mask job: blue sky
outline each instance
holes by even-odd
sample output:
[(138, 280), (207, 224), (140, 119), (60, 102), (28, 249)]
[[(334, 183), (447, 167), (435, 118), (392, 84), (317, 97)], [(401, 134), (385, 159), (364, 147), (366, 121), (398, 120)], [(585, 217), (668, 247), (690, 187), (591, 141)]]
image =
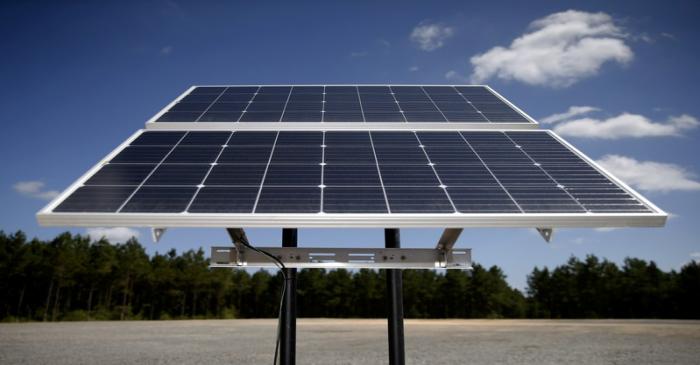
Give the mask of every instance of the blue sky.
[[(576, 229), (555, 231), (554, 242), (546, 245), (532, 229), (477, 229), (465, 231), (457, 246), (473, 248), (473, 257), (482, 264), (502, 266), (514, 286), (524, 288), (527, 273), (535, 266), (555, 266), (573, 255), (595, 254), (619, 262), (629, 255), (656, 261), (664, 269), (675, 269), (692, 259), (700, 259), (700, 228), (697, 210), (700, 206), (700, 146), (698, 87), (700, 83), (700, 28), (696, 23), (700, 10), (697, 2), (592, 1), (579, 4), (559, 2), (344, 2), (296, 2), (264, 3), (147, 1), (126, 3), (52, 2), (5, 2), (0, 5), (0, 83), (0, 121), (2, 125), (0, 192), (0, 229), (7, 231), (24, 230), (31, 236), (48, 238), (68, 228), (38, 227), (34, 215), (56, 191), (64, 189), (191, 84), (374, 83), (468, 83), (472, 80), (488, 84), (537, 119), (572, 111), (543, 127), (554, 128), (590, 157), (597, 159), (673, 216), (665, 228), (611, 230)], [(150, 252), (193, 248), (229, 242), (223, 229), (178, 229), (169, 231), (158, 245), (150, 242), (148, 230), (137, 231)], [(382, 246), (382, 230), (300, 230), (300, 245)], [(431, 247), (439, 236), (440, 230), (413, 229), (401, 231), (404, 247)], [(280, 230), (251, 229), (248, 236), (258, 245), (278, 245)], [(86, 229), (70, 229), (83, 234)]]

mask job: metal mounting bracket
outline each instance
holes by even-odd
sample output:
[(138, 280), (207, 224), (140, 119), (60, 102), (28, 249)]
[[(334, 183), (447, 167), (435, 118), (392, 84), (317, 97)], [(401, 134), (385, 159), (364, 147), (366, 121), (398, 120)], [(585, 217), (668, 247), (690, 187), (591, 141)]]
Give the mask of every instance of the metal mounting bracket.
[(548, 243), (551, 241), (553, 233), (553, 228), (536, 228), (536, 229), (538, 232), (547, 243)]
[(236, 252), (235, 259), (236, 257), (236, 266), (246, 266), (245, 254), (246, 250), (245, 244), (250, 244), (243, 228), (227, 228), (227, 232), (228, 232), (234, 245), (234, 249)]
[(151, 228), (152, 240), (156, 243), (158, 243), (164, 234), (166, 232), (167, 228)]
[(447, 250), (445, 251), (451, 250), (458, 239), (463, 230), (462, 228), (446, 228), (437, 243), (436, 248), (442, 250)]
[[(472, 266), (470, 249), (450, 250), (429, 249), (345, 248), (271, 247), (256, 247), (279, 258), (287, 268), (366, 268), (389, 269), (433, 269), (437, 268), (470, 270)], [(261, 267), (268, 267), (272, 268), (277, 267), (269, 258), (257, 252), (248, 249), (243, 246), (229, 247), (211, 247), (211, 268)]]

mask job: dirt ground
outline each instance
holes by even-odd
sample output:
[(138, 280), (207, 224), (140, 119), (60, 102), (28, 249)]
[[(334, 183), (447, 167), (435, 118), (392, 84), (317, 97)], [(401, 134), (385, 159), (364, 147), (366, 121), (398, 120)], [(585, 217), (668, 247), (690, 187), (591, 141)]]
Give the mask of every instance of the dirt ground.
[[(554, 364), (571, 363), (582, 364), (700, 364), (700, 321), (538, 320), (406, 320), (405, 327), (407, 364)], [(89, 322), (0, 324), (0, 364), (216, 364), (272, 364), (276, 320), (193, 320), (189, 321)], [(386, 319), (300, 319), (298, 323), (297, 346), (297, 364), (387, 364)]]

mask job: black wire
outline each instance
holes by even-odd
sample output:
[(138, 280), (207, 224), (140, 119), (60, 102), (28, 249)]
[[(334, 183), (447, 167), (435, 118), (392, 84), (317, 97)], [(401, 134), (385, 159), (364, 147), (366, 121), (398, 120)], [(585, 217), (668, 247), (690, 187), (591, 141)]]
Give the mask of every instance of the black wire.
[(244, 238), (239, 242), (246, 247), (267, 257), (271, 259), (280, 270), (283, 277), (282, 288), (278, 314), (277, 336), (274, 356), (273, 361), (273, 365), (276, 365), (278, 361), (278, 357), (281, 339), (282, 323), (282, 314), (284, 299), (286, 292), (287, 277), (285, 271), (286, 268), (284, 264), (280, 259), (273, 255), (263, 250), (258, 249), (250, 244)]

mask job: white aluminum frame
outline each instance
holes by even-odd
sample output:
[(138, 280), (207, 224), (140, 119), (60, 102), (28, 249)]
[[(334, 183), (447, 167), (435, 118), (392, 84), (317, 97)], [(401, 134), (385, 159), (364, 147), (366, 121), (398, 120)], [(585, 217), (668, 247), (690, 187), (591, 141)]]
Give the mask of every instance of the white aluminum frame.
[(266, 213), (238, 213), (234, 214), (186, 213), (75, 213), (53, 212), (54, 208), (77, 189), (95, 173), (145, 130), (139, 130), (131, 136), (81, 177), (37, 214), (38, 223), (45, 226), (131, 226), (156, 228), (169, 227), (262, 227), (276, 228), (283, 227), (308, 228), (377, 228), (444, 227), (463, 228), (492, 227), (556, 228), (565, 227), (660, 227), (665, 225), (667, 214), (637, 192), (615, 177), (577, 149), (550, 130), (501, 130), (535, 133), (548, 133), (607, 178), (651, 209), (650, 213), (474, 213), (387, 213), (375, 214), (303, 213), (288, 214)]
[[(279, 84), (275, 85), (193, 85), (146, 122), (145, 128), (151, 130), (187, 130), (191, 131), (200, 130), (229, 130), (284, 131), (316, 130), (331, 131), (401, 130), (410, 130), (421, 131), (438, 130), (447, 131), (470, 130), (536, 129), (540, 126), (537, 121), (487, 85), (452, 85), (442, 84), (436, 85), (416, 84), (287, 84)], [(260, 87), (269, 86), (273, 87), (280, 86), (288, 87), (305, 86), (389, 86), (427, 86), (450, 87), (485, 87), (505, 103), (523, 116), (530, 123), (495, 123), (491, 122), (483, 123), (429, 122), (418, 123), (414, 122), (389, 122), (385, 123), (369, 122), (221, 122), (155, 122), (168, 110), (197, 87)]]

